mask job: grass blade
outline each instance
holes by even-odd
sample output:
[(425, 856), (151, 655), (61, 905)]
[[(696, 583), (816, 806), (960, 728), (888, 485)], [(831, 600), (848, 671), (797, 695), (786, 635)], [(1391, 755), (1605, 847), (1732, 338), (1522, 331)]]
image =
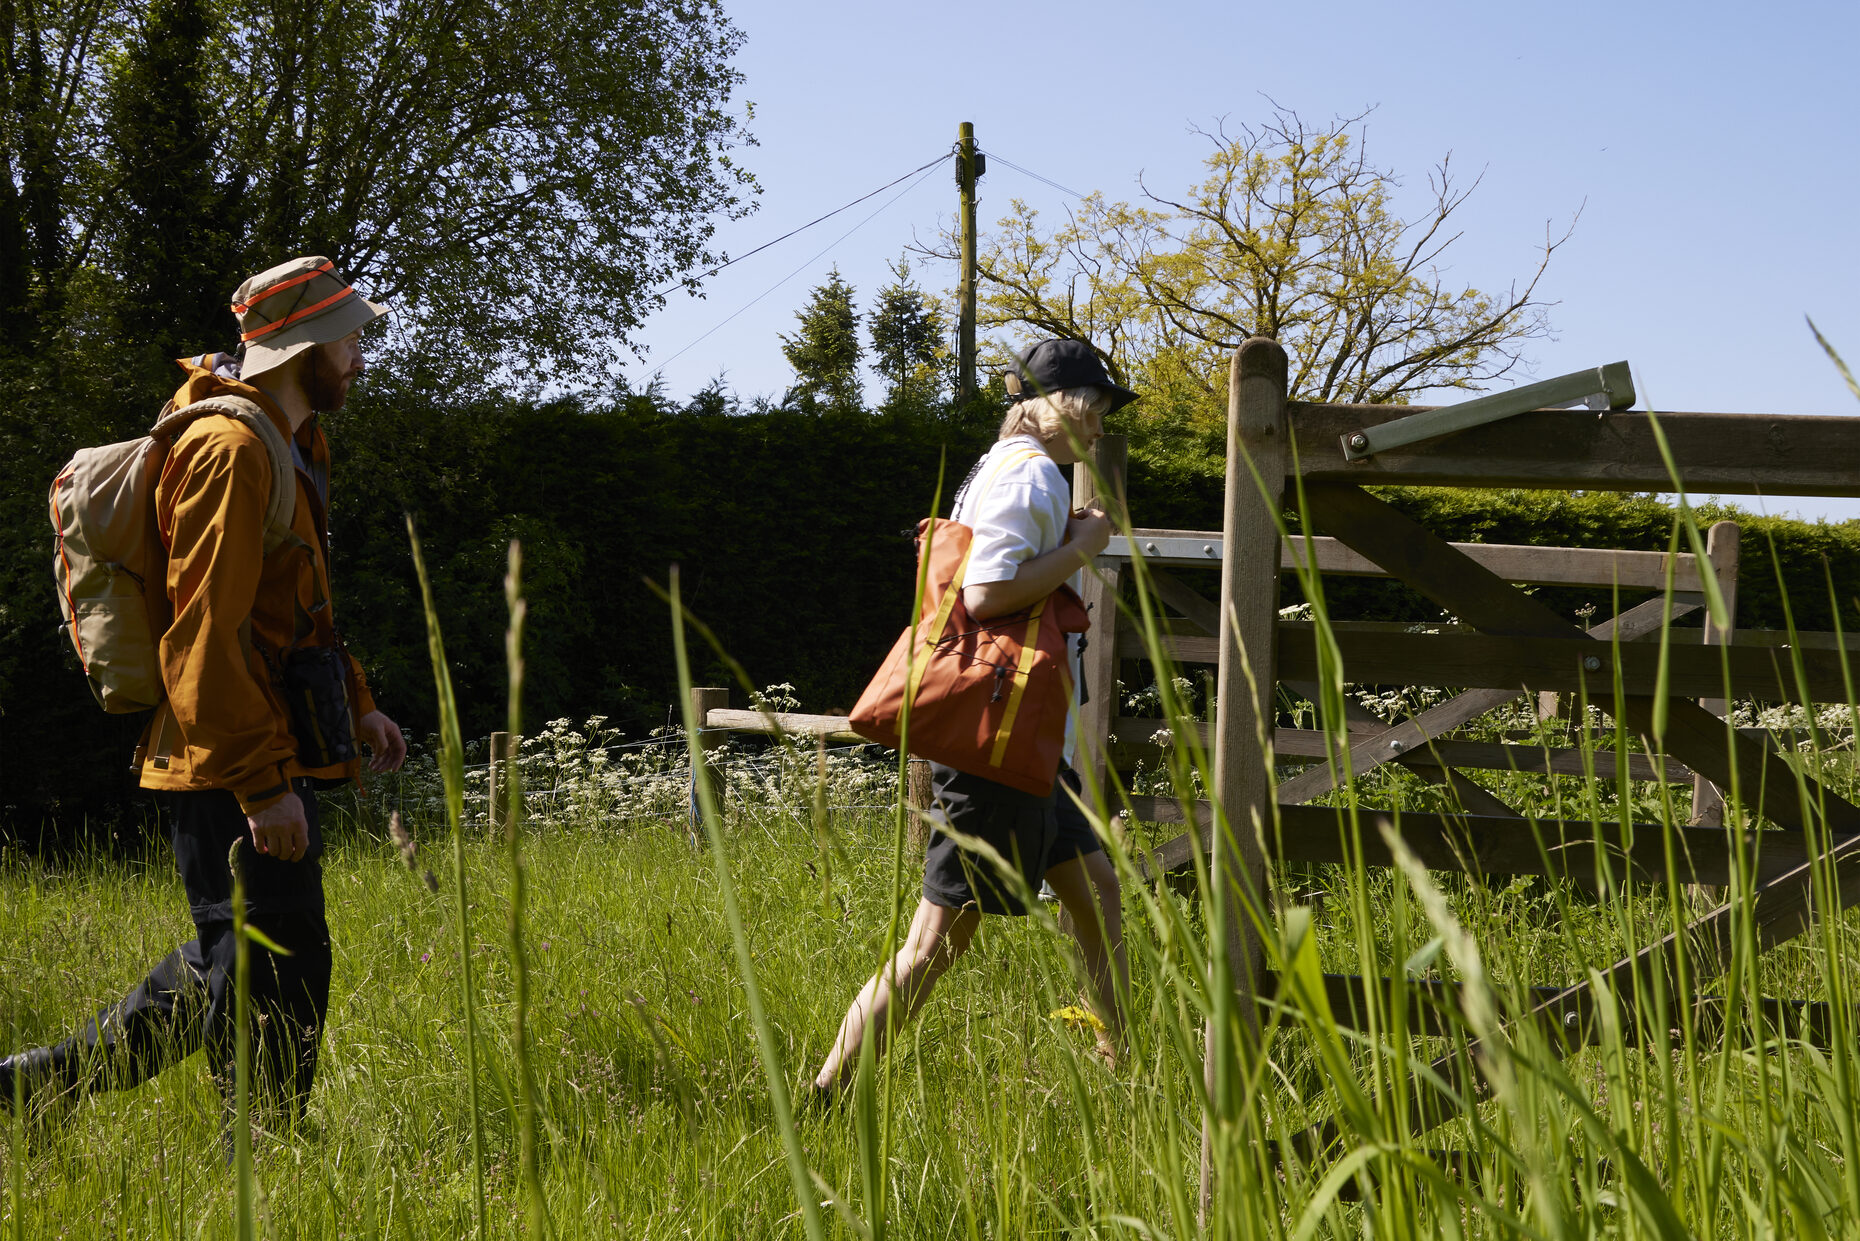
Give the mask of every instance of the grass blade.
[(236, 837), (229, 851), (228, 860), (232, 883), (231, 907), (235, 953), (234, 1004), (234, 1172), (236, 1203), (236, 1225), (238, 1241), (256, 1241), (254, 1176), (251, 1143), (250, 1093), (251, 1062), (250, 1014), (250, 944), (247, 932), (244, 874), (240, 858), (246, 844), (244, 837)]
[(480, 1241), (488, 1237), (485, 1149), (478, 1055), (479, 1042), (472, 962), (473, 939), (470, 927), (466, 853), (463, 832), (463, 749), (456, 703), (439, 621), (417, 531), (409, 514), (407, 524), (412, 556), (419, 582), (438, 699), (441, 744), (440, 767), (453, 846), (455, 906), (460, 983), (460, 1003), (466, 1026), (466, 1072), (475, 1195), (475, 1232)]
[(521, 840), (524, 804), (518, 755), (522, 733), (521, 703), (524, 677), (522, 642), (527, 609), (522, 595), (520, 542), (511, 541), (505, 590), (509, 619), (506, 641), (508, 676), (507, 729), (511, 738), (511, 752), (503, 774), (505, 833), (510, 880), (509, 935), (513, 991), (513, 1039), (519, 1119), (519, 1153), (525, 1213), (530, 1237), (543, 1238), (551, 1234), (540, 1168), (538, 1142), (538, 1101), (528, 1034), (529, 962), (523, 932), (527, 898), (527, 883)]

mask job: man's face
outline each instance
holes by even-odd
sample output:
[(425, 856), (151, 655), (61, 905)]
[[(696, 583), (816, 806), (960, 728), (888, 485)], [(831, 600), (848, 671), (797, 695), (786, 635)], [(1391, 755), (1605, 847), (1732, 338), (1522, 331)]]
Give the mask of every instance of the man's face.
[(342, 408), (351, 384), (364, 370), (359, 330), (336, 342), (317, 345), (311, 351), (311, 358), (305, 369), (303, 383), (311, 408), (320, 412), (330, 412)]

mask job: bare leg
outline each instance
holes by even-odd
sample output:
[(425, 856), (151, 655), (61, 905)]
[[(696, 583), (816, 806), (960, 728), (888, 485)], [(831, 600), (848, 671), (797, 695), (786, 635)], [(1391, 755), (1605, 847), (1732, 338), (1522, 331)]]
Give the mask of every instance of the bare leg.
[[(854, 1071), (867, 1028), (870, 1024), (876, 1053), (883, 1053), (888, 1027), (905, 1025), (949, 965), (969, 947), (982, 915), (973, 907), (960, 910), (921, 900), (903, 944), (889, 967), (873, 977), (855, 998), (844, 1020), (832, 1050), (814, 1081), (822, 1089), (837, 1089)], [(898, 1012), (891, 1014), (894, 998)]]
[(1113, 1063), (1123, 1042), (1123, 1017), (1119, 996), (1128, 994), (1129, 976), (1121, 923), (1121, 888), (1114, 866), (1101, 851), (1051, 867), (1044, 876), (1062, 904), (1062, 924), (1078, 943), (1093, 994), (1087, 999), (1106, 1027), (1099, 1037), (1100, 1052)]

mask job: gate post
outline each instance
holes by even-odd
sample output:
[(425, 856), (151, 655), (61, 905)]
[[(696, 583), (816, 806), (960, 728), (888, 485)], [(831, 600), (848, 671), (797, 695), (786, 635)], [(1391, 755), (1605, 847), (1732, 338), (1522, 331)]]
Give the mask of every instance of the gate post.
[[(1288, 367), (1285, 351), (1275, 340), (1255, 336), (1243, 341), (1231, 365), (1224, 517), (1217, 716), (1214, 733), (1215, 806), (1210, 866), (1212, 899), (1218, 906), (1221, 942), (1212, 946), (1214, 1010), (1207, 1025), (1204, 1069), (1211, 1106), (1202, 1126), (1201, 1208), (1206, 1219), (1213, 1193), (1213, 1149), (1217, 1127), (1238, 1115), (1242, 1045), (1258, 1034), (1257, 992), (1263, 969), (1262, 946), (1253, 920), (1267, 912), (1262, 838), (1275, 811), (1271, 744), (1276, 683), (1276, 647), (1281, 549), (1279, 521), (1289, 455), (1286, 416)], [(1237, 1006), (1237, 1022), (1222, 1019)]]
[[(1086, 798), (1100, 796), (1108, 789), (1109, 739), (1118, 704), (1116, 648), (1118, 593), (1122, 572), (1118, 562), (1104, 561), (1083, 576), (1081, 595), (1087, 605), (1092, 623), (1080, 664), (1087, 700), (1080, 708), (1077, 721), (1078, 768)], [(1073, 505), (1078, 509), (1098, 502), (1117, 524), (1128, 526), (1126, 499), (1127, 441), (1123, 435), (1105, 435), (1095, 447), (1096, 469), (1112, 493), (1101, 498), (1089, 464), (1075, 463), (1073, 473)]]
[[(1710, 570), (1715, 576), (1726, 607), (1726, 626), (1720, 627), (1707, 608), (1703, 640), (1708, 645), (1725, 645), (1731, 642), (1731, 635), (1735, 628), (1737, 582), (1740, 559), (1741, 528), (1735, 521), (1719, 521), (1708, 528), (1706, 549), (1709, 565), (1700, 564), (1701, 574)], [(1700, 825), (1722, 827), (1724, 807), (1722, 791), (1702, 776), (1694, 775), (1692, 823)], [(1723, 719), (1732, 706), (1724, 698), (1700, 700), (1700, 706)]]
[[(912, 811), (927, 812), (932, 808), (933, 798), (929, 760), (912, 758), (907, 763), (907, 804)], [(912, 813), (906, 821), (907, 839), (915, 854), (920, 855), (927, 849), (930, 828), (920, 815)]]
[(697, 727), (700, 761), (694, 764), (690, 777), (688, 830), (694, 847), (701, 843), (703, 830), (700, 803), (699, 782), (703, 781), (715, 795), (719, 790), (719, 783), (706, 753), (715, 744), (707, 735), (707, 718), (711, 710), (728, 708), (729, 692), (728, 687), (692, 687), (689, 691), (691, 711)]

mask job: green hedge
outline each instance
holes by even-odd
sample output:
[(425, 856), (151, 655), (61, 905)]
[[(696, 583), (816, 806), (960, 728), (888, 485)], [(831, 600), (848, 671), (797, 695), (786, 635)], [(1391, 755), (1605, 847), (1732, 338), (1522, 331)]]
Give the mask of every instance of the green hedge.
[[(909, 530), (930, 508), (942, 466), (945, 499), (992, 436), (991, 426), (923, 415), (734, 410), (715, 400), (677, 409), (653, 398), (536, 402), (376, 383), (328, 425), (335, 462), (332, 544), (338, 613), (387, 710), (420, 737), (434, 728), (432, 681), (403, 515), (414, 516), (424, 541), (468, 736), (503, 726), (504, 683), (502, 579), (509, 540), (523, 540), (529, 607), (527, 719), (603, 714), (634, 734), (666, 720), (675, 692), (668, 611), (648, 586), (679, 564), (687, 601), (759, 684), (791, 682), (808, 710), (846, 709), (904, 622), (913, 581)], [(70, 430), (42, 438), (11, 465), (16, 491), (0, 535), (0, 572), (11, 591), (0, 612), (0, 808), (13, 821), (121, 806), (133, 796), (125, 765), (138, 723), (97, 712), (58, 633), (41, 496), (50, 473), (70, 447)], [(1449, 540), (1665, 549), (1674, 512), (1649, 496), (1416, 489), (1389, 492), (1391, 501)], [(1732, 515), (1745, 525), (1740, 624), (1780, 627), (1785, 589), (1802, 627), (1832, 628), (1831, 576), (1845, 627), (1860, 628), (1860, 524), (1805, 524), (1703, 505), (1701, 523)], [(1215, 529), (1221, 512), (1221, 461), (1210, 445), (1154, 442), (1133, 449), (1129, 490), (1134, 518), (1144, 526)], [(1398, 585), (1346, 579), (1328, 588), (1338, 617), (1434, 619), (1439, 609)], [(1588, 602), (1609, 608), (1594, 592), (1543, 591), (1539, 596), (1568, 613)], [(699, 682), (731, 684), (722, 662), (698, 648)]]

